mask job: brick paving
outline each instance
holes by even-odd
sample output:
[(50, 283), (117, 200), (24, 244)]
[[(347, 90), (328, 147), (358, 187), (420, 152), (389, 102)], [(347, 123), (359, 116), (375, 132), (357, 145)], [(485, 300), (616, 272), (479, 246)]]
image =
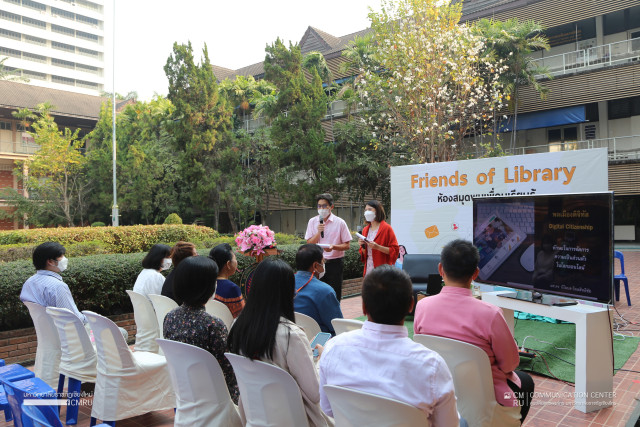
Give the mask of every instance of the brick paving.
[[(525, 427), (536, 427), (559, 426), (565, 427), (584, 426), (625, 426), (638, 402), (640, 391), (640, 351), (637, 349), (622, 369), (639, 372), (617, 372), (614, 378), (614, 406), (586, 414), (572, 408), (572, 399), (538, 398), (531, 410), (524, 424)], [(627, 306), (623, 288), (621, 291), (621, 297), (616, 307), (620, 314), (631, 324), (619, 331), (628, 335), (640, 336), (640, 286), (636, 286), (640, 273), (640, 251), (632, 250), (623, 250), (625, 258), (625, 274), (631, 279), (629, 284), (632, 306)], [(150, 413), (116, 422), (118, 427), (150, 427), (173, 426), (174, 410), (169, 410)], [(574, 388), (561, 382), (545, 377), (534, 375), (537, 392), (560, 395), (573, 393)], [(342, 311), (345, 318), (354, 318), (362, 316), (362, 301), (359, 295), (341, 300)], [(80, 411), (78, 427), (90, 426), (90, 406), (82, 406)], [(0, 427), (10, 427), (13, 423), (1, 422)], [(65, 412), (64, 407), (60, 418), (64, 420)], [(617, 314), (616, 319), (621, 320)]]

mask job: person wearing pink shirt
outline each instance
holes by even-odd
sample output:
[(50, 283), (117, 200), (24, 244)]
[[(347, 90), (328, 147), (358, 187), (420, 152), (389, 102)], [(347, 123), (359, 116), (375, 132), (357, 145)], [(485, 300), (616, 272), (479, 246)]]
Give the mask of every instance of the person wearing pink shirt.
[(526, 373), (515, 370), (519, 364), (519, 354), (517, 345), (499, 307), (474, 298), (471, 291), (471, 283), (479, 274), (478, 264), (479, 256), (477, 249), (469, 241), (455, 240), (446, 245), (441, 252), (441, 261), (438, 268), (440, 275), (444, 278), (445, 285), (439, 294), (423, 298), (416, 306), (414, 321), (414, 333), (444, 337), (469, 343), (482, 349), (487, 353), (491, 365), (496, 402), (504, 406), (521, 407), (521, 423), (525, 419), (529, 409), (534, 389), (533, 379)]
[(318, 215), (313, 217), (309, 220), (305, 235), (306, 243), (315, 244), (319, 244), (324, 249), (325, 269), (325, 274), (322, 280), (331, 286), (335, 290), (338, 301), (341, 301), (342, 293), (343, 272), (344, 266), (343, 262), (344, 252), (349, 249), (352, 237), (347, 225), (344, 220), (332, 214), (332, 211), (334, 207), (332, 195), (327, 193), (316, 195)]

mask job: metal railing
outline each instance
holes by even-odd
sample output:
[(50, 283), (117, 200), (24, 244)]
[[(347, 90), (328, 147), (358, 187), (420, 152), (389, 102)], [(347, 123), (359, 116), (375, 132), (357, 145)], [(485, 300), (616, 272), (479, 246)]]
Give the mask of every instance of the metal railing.
[[(548, 69), (549, 74), (554, 76), (573, 73), (590, 69), (600, 68), (640, 60), (640, 38), (635, 38), (622, 41), (588, 48), (566, 53), (535, 59), (535, 63), (540, 66)], [(545, 77), (542, 75), (538, 75), (537, 78)]]
[(26, 143), (22, 141), (16, 142), (8, 141), (4, 140), (0, 140), (0, 153), (28, 154), (33, 154), (40, 148), (39, 145), (32, 143)]

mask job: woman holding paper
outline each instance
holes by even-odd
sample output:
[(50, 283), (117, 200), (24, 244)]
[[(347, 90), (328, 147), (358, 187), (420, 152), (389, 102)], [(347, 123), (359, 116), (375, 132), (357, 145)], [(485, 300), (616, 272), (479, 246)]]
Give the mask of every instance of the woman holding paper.
[(364, 276), (376, 267), (383, 264), (393, 265), (397, 260), (399, 253), (399, 248), (395, 234), (390, 225), (385, 221), (386, 217), (384, 209), (382, 205), (379, 201), (374, 200), (366, 203), (364, 215), (367, 224), (362, 233), (362, 237), (359, 236), (360, 250), (361, 261), (364, 263)]

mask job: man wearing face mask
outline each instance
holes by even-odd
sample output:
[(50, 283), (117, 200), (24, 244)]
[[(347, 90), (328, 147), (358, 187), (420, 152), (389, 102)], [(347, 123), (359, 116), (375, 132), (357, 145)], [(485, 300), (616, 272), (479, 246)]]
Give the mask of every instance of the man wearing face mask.
[(68, 266), (68, 259), (64, 256), (66, 251), (64, 247), (56, 242), (45, 242), (36, 247), (33, 253), (33, 264), (37, 272), (24, 283), (20, 296), (21, 301), (26, 301), (36, 303), (45, 307), (52, 307), (65, 308), (71, 311), (87, 325), (87, 319), (78, 309), (68, 286), (62, 279), (60, 275)]
[(342, 296), (343, 266), (344, 251), (348, 250), (352, 237), (346, 222), (342, 219), (332, 214), (334, 206), (332, 194), (324, 193), (316, 196), (318, 213), (320, 215), (312, 217), (309, 221), (305, 235), (306, 243), (323, 245), (326, 273), (323, 280), (334, 289), (339, 302)]
[(325, 273), (325, 261), (323, 257), (323, 251), (317, 244), (305, 244), (300, 247), (296, 255), (296, 266), (298, 271), (295, 276), (295, 286), (294, 307), (295, 311), (309, 316), (316, 320), (322, 331), (336, 335), (330, 320), (336, 318), (343, 318), (339, 302), (333, 289), (327, 284), (321, 281)]

